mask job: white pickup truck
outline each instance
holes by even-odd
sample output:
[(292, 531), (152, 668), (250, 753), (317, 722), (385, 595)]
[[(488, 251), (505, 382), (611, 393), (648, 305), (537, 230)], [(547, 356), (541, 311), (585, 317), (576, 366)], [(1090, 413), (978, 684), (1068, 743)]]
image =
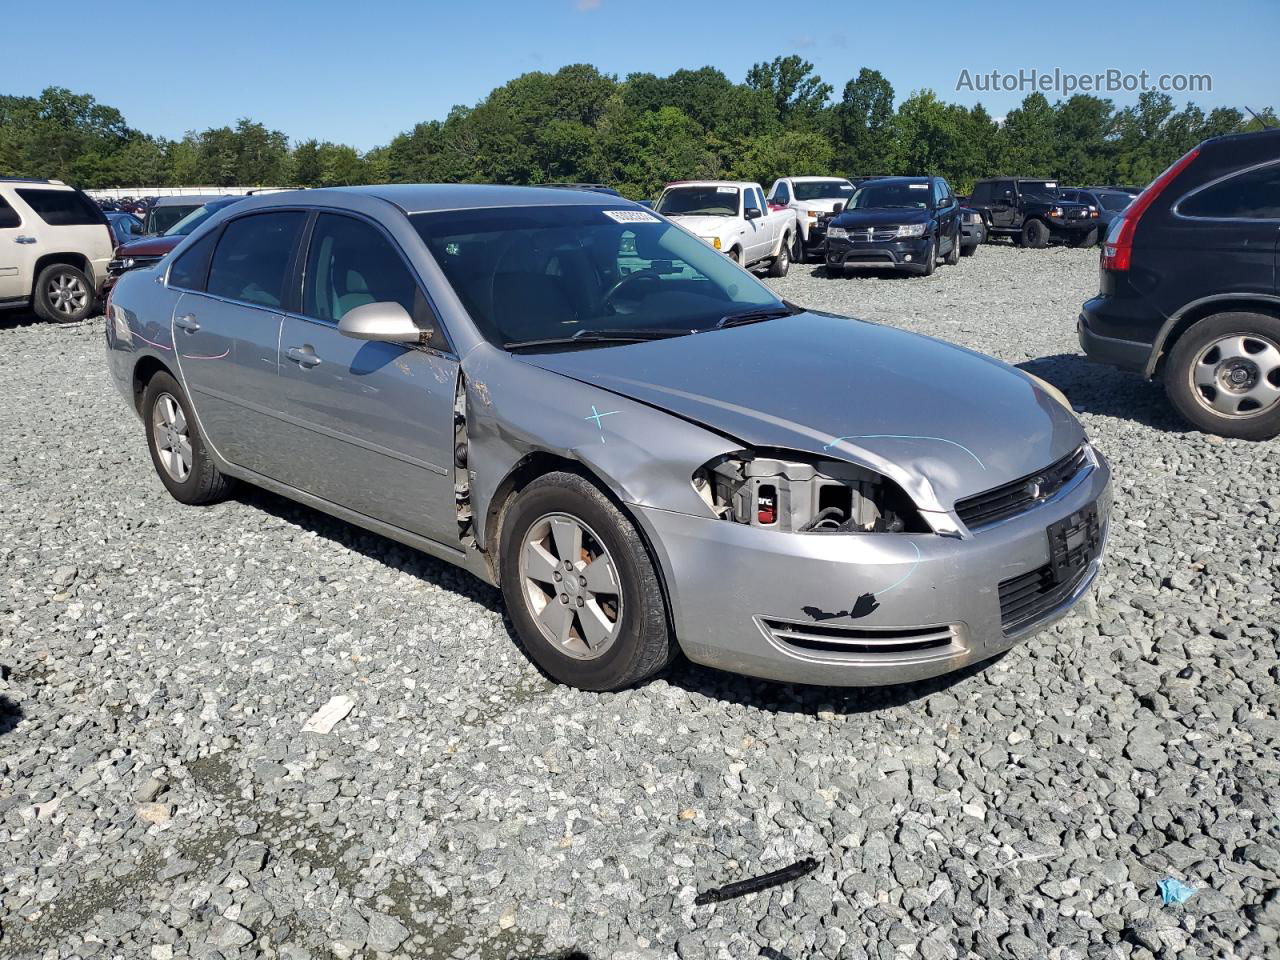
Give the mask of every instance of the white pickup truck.
[(802, 261), (815, 250), (820, 254), (825, 240), (825, 220), (821, 220), (822, 215), (832, 213), (836, 205), (845, 206), (852, 198), (856, 189), (850, 180), (842, 178), (810, 176), (780, 178), (771, 187), (768, 200), (771, 206), (787, 208), (796, 212), (802, 246), (792, 253), (796, 260)]
[(799, 229), (796, 213), (791, 210), (771, 210), (765, 200), (762, 188), (757, 183), (726, 181), (683, 181), (667, 185), (655, 206), (656, 210), (746, 268), (767, 261), (771, 278), (785, 276), (789, 267)]

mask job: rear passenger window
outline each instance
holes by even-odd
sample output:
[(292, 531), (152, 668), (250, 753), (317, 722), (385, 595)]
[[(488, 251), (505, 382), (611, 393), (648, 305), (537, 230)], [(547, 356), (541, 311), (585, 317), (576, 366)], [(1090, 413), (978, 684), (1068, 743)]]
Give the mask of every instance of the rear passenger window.
[(426, 304), (419, 302), (418, 286), (397, 250), (378, 229), (359, 219), (331, 214), (321, 214), (317, 219), (311, 238), (305, 271), (303, 299), (303, 314), (336, 324), (353, 308), (375, 302), (397, 302), (416, 319)]
[(225, 226), (210, 265), (207, 289), (209, 294), (276, 309), (282, 308), (285, 302), (287, 275), (293, 251), (306, 216), (302, 211), (282, 211), (241, 217), (231, 221)]
[(103, 224), (107, 223), (105, 215), (97, 205), (77, 190), (29, 189), (16, 189), (17, 195), (49, 226), (69, 226)]
[(1280, 219), (1280, 163), (1236, 175), (1193, 194), (1178, 204), (1178, 212), (1186, 216), (1212, 218)]
[(216, 230), (196, 241), (178, 257), (170, 269), (168, 282), (172, 286), (197, 291), (203, 291), (211, 257), (218, 235)]
[(0, 199), (0, 229), (9, 228), (21, 227), (21, 218), (2, 196)]

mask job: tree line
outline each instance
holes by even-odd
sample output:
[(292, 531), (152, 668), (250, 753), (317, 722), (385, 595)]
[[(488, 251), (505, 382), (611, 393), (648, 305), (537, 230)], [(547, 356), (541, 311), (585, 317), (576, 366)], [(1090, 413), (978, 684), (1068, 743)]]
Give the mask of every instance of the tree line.
[(965, 193), (976, 179), (1000, 173), (1057, 177), (1075, 184), (1145, 184), (1190, 147), (1210, 136), (1260, 128), (1261, 122), (1233, 107), (1177, 106), (1167, 94), (1146, 91), (1133, 106), (1117, 108), (1110, 100), (1082, 94), (1052, 103), (1037, 91), (999, 122), (979, 103), (971, 107), (944, 101), (929, 89), (913, 92), (895, 106), (894, 88), (879, 71), (863, 67), (839, 95), (798, 55), (754, 65), (740, 84), (712, 66), (669, 74), (634, 73), (621, 80), (584, 64), (517, 76), (473, 106), (455, 106), (444, 120), (426, 121), (363, 154), (352, 146), (313, 139), (297, 141), (250, 118), (169, 140), (132, 128), (119, 110), (64, 88), (50, 87), (36, 97), (0, 95), (0, 175), (60, 178), (83, 188), (180, 185), (311, 187), (383, 182), (606, 182), (632, 198), (652, 197), (670, 179), (727, 178), (769, 182), (782, 175), (937, 174)]

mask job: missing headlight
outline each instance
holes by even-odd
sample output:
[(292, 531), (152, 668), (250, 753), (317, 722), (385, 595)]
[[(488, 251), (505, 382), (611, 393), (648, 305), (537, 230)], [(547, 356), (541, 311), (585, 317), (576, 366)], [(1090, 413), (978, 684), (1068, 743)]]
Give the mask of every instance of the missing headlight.
[(693, 474), (693, 486), (707, 505), (719, 518), (743, 524), (800, 533), (929, 532), (928, 528), (909, 498), (898, 486), (877, 473), (843, 461), (821, 459), (809, 460), (788, 452), (754, 453), (743, 452), (714, 459)]

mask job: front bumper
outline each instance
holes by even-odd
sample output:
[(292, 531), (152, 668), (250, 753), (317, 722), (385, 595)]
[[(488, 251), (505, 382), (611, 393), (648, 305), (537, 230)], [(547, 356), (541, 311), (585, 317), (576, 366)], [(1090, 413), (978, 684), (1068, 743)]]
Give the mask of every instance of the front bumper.
[(1050, 227), (1051, 233), (1056, 236), (1078, 237), (1083, 236), (1089, 232), (1099, 228), (1099, 218), (1075, 219), (1052, 217), (1045, 217), (1046, 221)]
[(929, 236), (888, 240), (856, 241), (828, 235), (826, 240), (825, 261), (829, 267), (868, 269), (888, 269), (909, 272), (924, 272), (931, 240)]
[[(929, 534), (895, 535), (791, 534), (633, 505), (665, 574), (678, 641), (690, 660), (734, 672), (784, 682), (842, 686), (866, 686), (915, 681), (949, 672), (996, 655), (1065, 615), (1088, 591), (1100, 567), (1101, 553), (1034, 619), (1006, 631), (1002, 621), (1000, 586), (1045, 568), (1051, 558), (1047, 527), (1095, 503), (1104, 542), (1110, 517), (1110, 469), (1101, 457), (1049, 500), (1028, 511), (958, 539)], [(818, 649), (797, 645), (788, 638), (806, 631), (866, 635), (874, 639), (860, 649)]]
[(987, 238), (987, 232), (985, 226), (982, 222), (972, 223), (961, 223), (961, 247), (975, 247), (985, 242)]

